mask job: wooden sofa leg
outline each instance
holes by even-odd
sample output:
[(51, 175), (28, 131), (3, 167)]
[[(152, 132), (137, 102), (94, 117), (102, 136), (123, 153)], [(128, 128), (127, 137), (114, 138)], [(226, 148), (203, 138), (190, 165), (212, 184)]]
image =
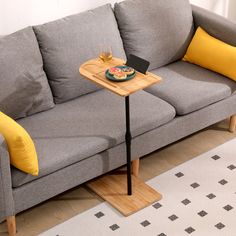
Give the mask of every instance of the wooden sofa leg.
[(139, 166), (140, 160), (138, 159), (134, 160), (132, 162), (132, 174), (136, 177), (138, 177), (139, 173)]
[(6, 222), (7, 220), (7, 227), (9, 236), (16, 236), (16, 223), (15, 216), (9, 216), (11, 217), (7, 217)]
[(236, 115), (234, 115), (230, 117), (230, 120), (229, 131), (233, 133), (234, 131), (235, 133), (236, 123)]

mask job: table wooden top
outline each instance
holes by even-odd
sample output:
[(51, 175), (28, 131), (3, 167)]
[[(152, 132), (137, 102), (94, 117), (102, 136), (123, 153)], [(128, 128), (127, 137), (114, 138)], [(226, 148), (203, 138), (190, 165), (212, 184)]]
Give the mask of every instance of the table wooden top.
[(109, 62), (104, 62), (98, 58), (90, 60), (81, 65), (80, 69), (79, 70), (80, 74), (91, 81), (92, 81), (101, 86), (117, 94), (124, 97), (128, 96), (131, 94), (157, 83), (161, 81), (160, 77), (152, 73), (148, 72), (145, 74), (139, 73), (141, 72), (136, 71), (136, 76), (132, 79), (128, 81), (122, 82), (114, 82), (107, 79), (105, 75), (105, 71), (111, 67), (122, 65), (124, 65), (125, 61), (117, 58), (115, 58), (113, 56), (112, 60), (108, 61)]

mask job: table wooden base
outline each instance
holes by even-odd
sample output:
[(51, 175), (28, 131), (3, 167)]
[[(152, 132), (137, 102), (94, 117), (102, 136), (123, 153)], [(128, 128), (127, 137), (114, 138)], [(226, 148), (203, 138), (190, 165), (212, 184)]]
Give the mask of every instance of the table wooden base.
[(87, 183), (87, 186), (91, 189), (101, 197), (108, 202), (125, 216), (128, 216), (138, 211), (159, 200), (162, 198), (161, 194), (142, 181), (136, 177), (132, 175), (132, 180), (133, 194), (130, 196), (127, 195), (127, 174), (109, 174)]

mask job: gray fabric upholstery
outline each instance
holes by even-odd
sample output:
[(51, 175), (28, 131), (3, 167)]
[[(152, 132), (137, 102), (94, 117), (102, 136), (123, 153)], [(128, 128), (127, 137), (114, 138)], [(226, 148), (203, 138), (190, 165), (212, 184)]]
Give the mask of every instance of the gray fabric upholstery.
[(159, 97), (174, 106), (178, 115), (184, 115), (197, 110), (228, 97), (235, 92), (236, 88), (236, 84), (234, 81), (227, 78), (219, 74), (210, 71), (200, 67), (183, 61), (178, 61), (167, 66), (151, 71), (154, 73), (161, 76), (163, 79), (162, 83), (158, 84), (146, 89), (146, 90), (154, 95)]
[(29, 115), (52, 108), (54, 105), (52, 96), (46, 76), (43, 70), (42, 58), (39, 49), (35, 35), (31, 27), (29, 27), (4, 37), (0, 39), (0, 110), (15, 119)]
[[(38, 177), (40, 177), (100, 152), (121, 143), (125, 141), (125, 115), (124, 98), (104, 90), (99, 91), (86, 95), (72, 101), (58, 105), (52, 110), (19, 120), (19, 123), (29, 132), (35, 143), (38, 154), (40, 171)], [(164, 124), (175, 118), (175, 109), (167, 103), (156, 97), (143, 91), (140, 91), (130, 97), (131, 121), (131, 130), (134, 137)], [(16, 187), (35, 178), (13, 168), (12, 174), (13, 182), (13, 186)]]
[[(35, 140), (36, 147), (39, 151), (40, 166), (43, 170), (40, 176), (36, 179), (12, 168), (12, 173), (16, 186), (23, 184), (19, 187), (12, 188), (9, 159), (4, 139), (0, 136), (0, 222), (9, 216), (27, 209), (52, 197), (122, 165), (126, 163), (124, 137), (124, 124), (122, 120), (124, 116), (124, 104), (118, 96), (109, 94), (105, 91), (101, 90), (95, 93), (87, 95), (70, 102), (58, 105), (52, 110), (19, 120), (22, 125), (28, 130)], [(217, 74), (183, 62), (178, 62), (153, 72), (163, 73), (163, 77), (168, 74), (160, 86), (169, 91), (172, 85), (176, 88), (170, 91), (178, 96), (168, 97), (177, 105), (176, 98), (182, 105), (176, 109), (184, 112), (203, 106), (200, 110), (194, 111), (184, 116), (178, 116), (172, 119), (175, 113), (173, 107), (148, 93), (142, 92), (131, 96), (132, 130), (134, 138), (132, 144), (132, 159), (140, 157), (167, 145), (236, 113), (235, 83)], [(221, 97), (228, 96), (232, 96), (207, 106), (206, 103), (195, 97), (202, 96), (209, 102)], [(198, 14), (194, 11), (196, 21), (208, 24), (209, 20), (205, 15)], [(180, 91), (184, 92), (190, 86), (192, 95), (184, 94), (185, 100), (194, 100), (185, 104)], [(194, 85), (203, 89), (203, 83), (208, 88), (203, 94), (202, 91), (194, 92)], [(231, 32), (227, 25), (225, 33), (219, 30), (216, 31), (227, 39), (227, 32)], [(220, 23), (217, 18), (211, 22), (217, 28)], [(211, 93), (214, 98), (205, 96), (206, 93)], [(69, 158), (67, 163), (63, 162), (63, 158)], [(49, 171), (49, 164), (54, 168)], [(160, 93), (153, 90), (158, 97)], [(81, 122), (86, 125), (78, 126)], [(177, 82), (181, 80), (182, 86)], [(60, 152), (64, 153), (57, 157)], [(47, 158), (47, 163), (43, 161)], [(89, 137), (92, 133), (93, 137)]]
[(10, 164), (9, 160), (10, 160), (7, 149), (5, 141), (2, 135), (0, 133), (0, 222), (4, 220), (7, 216), (11, 216), (15, 214), (14, 209), (14, 204), (12, 192), (11, 174), (10, 171)]
[(111, 5), (108, 4), (101, 7), (82, 13), (64, 18), (59, 20), (34, 27), (35, 32), (40, 46), (44, 62), (44, 67), (50, 83), (56, 103), (61, 103), (87, 93), (98, 90), (98, 87), (93, 83), (81, 77), (79, 73), (79, 68), (82, 63), (89, 59), (99, 56), (99, 51), (102, 44), (110, 45), (114, 56), (125, 59), (125, 54), (122, 42)]
[[(108, 150), (95, 155), (48, 175), (14, 189), (14, 199), (16, 203), (16, 212), (20, 212), (52, 197), (60, 193), (85, 182), (118, 167), (123, 166), (126, 162), (126, 153), (125, 144), (123, 143)], [(178, 117), (166, 124), (136, 137), (132, 140), (132, 159), (143, 156), (171, 143), (221, 120), (222, 120), (231, 115), (236, 113), (236, 95), (214, 104), (185, 116)]]
[(193, 16), (195, 27), (196, 29), (199, 25), (200, 26), (204, 29), (211, 35), (225, 42), (234, 46), (236, 46), (236, 25), (235, 23), (228, 20), (228, 19), (218, 15), (214, 13), (199, 7), (192, 5)]
[(150, 69), (154, 69), (172, 62), (183, 57), (191, 39), (193, 32), (192, 10), (188, 0), (178, 0), (178, 4), (175, 0), (131, 0), (127, 0), (120, 3), (116, 3), (114, 9), (123, 41), (127, 56), (130, 54), (134, 54), (150, 61)]

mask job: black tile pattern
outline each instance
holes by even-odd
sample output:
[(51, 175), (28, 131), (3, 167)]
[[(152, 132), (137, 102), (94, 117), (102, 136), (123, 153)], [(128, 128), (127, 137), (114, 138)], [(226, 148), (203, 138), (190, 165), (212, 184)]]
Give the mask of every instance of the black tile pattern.
[(202, 217), (206, 216), (208, 213), (205, 211), (203, 210), (199, 212), (198, 211), (198, 215)]
[(220, 222), (214, 226), (216, 227), (216, 228), (220, 230), (224, 228), (226, 226), (222, 223)]
[(140, 223), (143, 227), (145, 227), (151, 224), (148, 220), (146, 220)]
[(155, 209), (158, 209), (163, 206), (159, 203), (154, 203), (156, 204), (152, 205)]
[(231, 165), (227, 167), (229, 170), (233, 170), (236, 169), (236, 166), (232, 164), (233, 165)]
[(187, 205), (191, 203), (192, 202), (188, 199), (183, 199), (185, 200), (181, 201), (184, 205)]
[(179, 178), (184, 176), (185, 175), (181, 172), (179, 172), (174, 175)]
[(190, 227), (186, 228), (185, 231), (189, 234), (193, 233), (195, 230), (194, 228)]
[(199, 184), (195, 182), (196, 183), (192, 183), (190, 186), (195, 189), (196, 188), (200, 186)]
[(224, 185), (228, 183), (229, 182), (224, 179), (221, 180), (217, 183), (221, 183), (219, 184)]
[(212, 193), (211, 193), (206, 196), (206, 197), (210, 199), (213, 199), (217, 196)]
[(104, 212), (103, 214), (101, 211), (97, 213), (94, 215), (98, 218), (100, 218), (104, 216)]
[(233, 209), (234, 208), (230, 205), (227, 205), (223, 207), (226, 211), (229, 211)]
[(168, 217), (171, 221), (174, 221), (178, 219), (178, 215), (177, 217), (175, 214), (172, 215)]
[(217, 160), (221, 158), (220, 156), (216, 155), (211, 157), (213, 160)]
[(117, 224), (114, 224), (109, 227), (112, 231), (114, 231), (120, 228)]

